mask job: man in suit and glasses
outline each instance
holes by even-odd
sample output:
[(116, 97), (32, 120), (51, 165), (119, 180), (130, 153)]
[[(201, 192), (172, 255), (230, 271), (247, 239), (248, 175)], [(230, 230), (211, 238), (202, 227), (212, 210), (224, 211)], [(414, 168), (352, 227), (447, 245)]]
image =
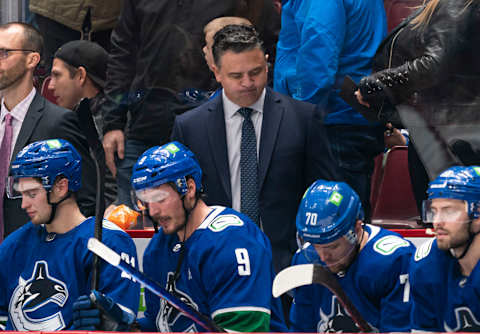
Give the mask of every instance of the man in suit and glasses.
[(52, 104), (44, 99), (35, 89), (33, 83), (33, 73), (41, 58), (41, 53), (43, 46), (43, 38), (35, 28), (27, 24), (17, 22), (0, 25), (0, 87), (2, 98), (0, 104), (0, 242), (7, 235), (28, 221), (28, 217), (20, 207), (21, 201), (17, 199), (7, 199), (5, 194), (6, 180), (10, 166), (11, 157), (16, 155), (23, 147), (34, 141), (52, 138), (61, 138), (69, 140), (81, 154), (86, 163), (82, 174), (88, 181), (79, 192), (78, 203), (85, 216), (93, 215), (95, 202), (95, 178), (93, 162), (89, 156), (87, 143), (79, 130), (77, 118), (75, 114)]

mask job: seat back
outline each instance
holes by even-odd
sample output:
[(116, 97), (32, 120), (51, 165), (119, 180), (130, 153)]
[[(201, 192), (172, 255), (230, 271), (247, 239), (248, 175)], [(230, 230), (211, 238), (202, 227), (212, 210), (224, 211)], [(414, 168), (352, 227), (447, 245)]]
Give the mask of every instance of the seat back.
[(423, 0), (384, 0), (384, 5), (386, 13), (387, 19), (388, 31), (390, 32), (394, 28), (413, 12), (415, 9), (423, 4)]
[(41, 95), (51, 102), (55, 104), (56, 104), (56, 99), (54, 95), (53, 90), (50, 90), (48, 87), (51, 80), (51, 76), (49, 76), (45, 78), (42, 84), (41, 91)]
[(407, 146), (395, 146), (384, 154), (382, 164), (380, 168), (377, 184), (374, 184), (372, 177), (372, 193), (374, 197), (371, 196), (372, 212), (372, 219), (386, 219), (407, 220), (419, 216), (411, 184), (408, 166), (408, 150)]
[(376, 203), (378, 196), (378, 189), (379, 191), (381, 181), (383, 177), (383, 170), (382, 165), (383, 161), (384, 153), (381, 153), (374, 158), (374, 168), (373, 173), (371, 179), (371, 185), (370, 200), (372, 210), (373, 208), (374, 203)]

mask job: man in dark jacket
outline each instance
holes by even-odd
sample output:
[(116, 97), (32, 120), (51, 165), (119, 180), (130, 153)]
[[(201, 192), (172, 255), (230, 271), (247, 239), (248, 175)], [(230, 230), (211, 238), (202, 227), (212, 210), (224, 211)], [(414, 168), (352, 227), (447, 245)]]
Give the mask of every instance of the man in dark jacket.
[[(130, 194), (130, 181), (131, 169), (140, 154), (150, 146), (163, 144), (168, 141), (175, 116), (202, 103), (203, 91), (213, 90), (215, 82), (205, 62), (202, 52), (203, 38), (203, 27), (214, 18), (222, 16), (240, 16), (249, 18), (253, 23), (263, 22), (258, 29), (266, 38), (272, 51), (275, 44), (275, 36), (274, 32), (279, 24), (279, 16), (274, 10), (272, 0), (256, 1), (217, 0), (187, 1), (170, 1), (126, 0), (117, 26), (112, 33), (112, 47), (107, 70), (107, 81), (105, 91), (107, 100), (103, 107), (105, 118), (104, 137), (103, 144), (106, 152), (107, 166), (117, 178), (118, 192), (118, 203), (131, 205)], [(127, 113), (131, 118), (126, 139), (123, 131), (127, 122)], [(116, 162), (115, 155), (119, 158)]]
[[(76, 111), (80, 102), (84, 97), (89, 99), (95, 126), (100, 139), (101, 140), (103, 136), (103, 116), (100, 109), (105, 100), (103, 89), (105, 85), (108, 54), (106, 50), (97, 43), (85, 40), (74, 40), (63, 45), (55, 52), (53, 63), (49, 87), (53, 92), (58, 105), (65, 108)], [(105, 178), (105, 197), (106, 205), (109, 205), (116, 200), (116, 183), (111, 173), (107, 171)]]

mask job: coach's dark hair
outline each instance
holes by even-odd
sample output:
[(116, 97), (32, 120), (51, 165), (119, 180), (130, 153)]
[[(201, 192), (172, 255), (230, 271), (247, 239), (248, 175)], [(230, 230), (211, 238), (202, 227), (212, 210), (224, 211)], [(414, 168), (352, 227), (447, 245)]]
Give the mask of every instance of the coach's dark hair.
[(23, 32), (22, 48), (26, 50), (31, 50), (38, 53), (42, 56), (43, 46), (43, 38), (40, 32), (36, 28), (29, 24), (21, 22), (11, 22), (4, 24), (0, 25), (0, 30), (4, 30), (8, 29), (13, 26), (19, 26), (22, 28)]
[(214, 60), (216, 66), (220, 67), (220, 57), (227, 51), (231, 51), (235, 53), (238, 53), (251, 50), (257, 48), (265, 52), (263, 42), (260, 38), (254, 27), (242, 25), (227, 25), (214, 34), (214, 38), (213, 36), (214, 42), (212, 48), (212, 52)]

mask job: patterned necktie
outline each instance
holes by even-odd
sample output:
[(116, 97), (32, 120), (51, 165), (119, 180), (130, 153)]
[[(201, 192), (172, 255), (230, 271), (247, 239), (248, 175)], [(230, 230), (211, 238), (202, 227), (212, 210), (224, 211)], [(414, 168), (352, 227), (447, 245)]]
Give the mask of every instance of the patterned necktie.
[(241, 192), (241, 209), (240, 211), (250, 217), (255, 223), (259, 224), (258, 191), (258, 174), (257, 151), (257, 144), (254, 126), (251, 117), (252, 109), (248, 108), (241, 108), (237, 111), (244, 117), (242, 128), (242, 134), (240, 156), (240, 170)]
[(0, 147), (0, 242), (3, 241), (4, 233), (4, 223), (3, 202), (5, 193), (6, 181), (8, 174), (10, 160), (12, 139), (13, 130), (12, 125), (12, 116), (8, 112), (5, 117), (5, 129), (3, 138)]

